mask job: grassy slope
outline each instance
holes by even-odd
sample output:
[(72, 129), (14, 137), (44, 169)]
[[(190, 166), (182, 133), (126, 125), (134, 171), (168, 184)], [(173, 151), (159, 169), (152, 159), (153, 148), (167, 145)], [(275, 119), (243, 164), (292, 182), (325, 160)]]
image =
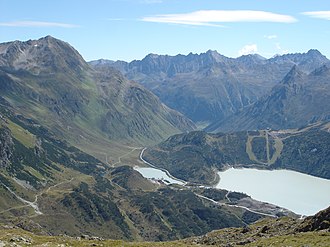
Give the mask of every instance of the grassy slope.
[[(162, 246), (166, 247), (175, 246), (263, 246), (290, 246), (294, 247), (303, 246), (328, 246), (330, 240), (329, 223), (329, 209), (319, 213), (315, 216), (302, 220), (296, 220), (286, 217), (278, 219), (267, 219), (261, 220), (245, 228), (228, 228), (211, 232), (205, 235), (171, 242), (128, 242), (120, 240), (106, 240), (98, 238), (94, 238), (89, 236), (85, 237), (53, 236), (46, 236), (40, 232), (38, 235), (23, 230), (2, 225), (0, 227), (0, 244), (16, 243), (25, 246), (29, 245), (38, 246), (102, 246), (132, 246), (141, 247), (156, 246), (154, 247)], [(314, 226), (314, 230), (310, 229), (309, 231), (301, 230), (307, 226)]]
[(1, 44), (4, 54), (0, 54), (0, 89), (1, 103), (10, 104), (15, 111), (38, 122), (51, 130), (59, 137), (91, 154), (105, 162), (115, 160), (126, 152), (125, 148), (126, 144), (142, 146), (156, 143), (173, 134), (194, 128), (193, 123), (185, 117), (161, 104), (157, 97), (139, 85), (126, 79), (117, 71), (112, 69), (95, 71), (87, 64), (75, 49), (66, 43), (48, 36), (39, 40), (34, 40), (27, 42), (16, 42)]
[[(54, 234), (66, 234), (77, 236), (83, 234), (96, 235), (115, 239), (148, 240), (171, 240), (205, 233), (212, 230), (230, 226), (239, 226), (244, 225), (241, 218), (244, 212), (214, 205), (206, 200), (202, 200), (189, 189), (153, 184), (129, 167), (119, 167), (115, 169), (110, 169), (94, 158), (54, 138), (52, 133), (41, 127), (35, 122), (2, 109), (2, 116), (0, 132), (7, 135), (1, 135), (1, 143), (8, 146), (9, 163), (0, 168), (1, 174), (1, 183), (0, 188), (2, 195), (0, 202), (0, 222), (8, 222), (30, 230), (39, 225), (37, 229)], [(119, 158), (116, 165), (122, 165), (125, 161), (135, 164), (130, 155), (139, 155), (139, 149), (133, 150)], [(18, 196), (30, 202), (36, 202), (42, 214), (38, 214), (32, 207), (20, 200)], [(9, 187), (16, 195), (10, 192), (5, 186)], [(23, 137), (15, 133), (25, 133)], [(12, 133), (9, 126), (13, 129)]]
[(170, 173), (179, 178), (198, 183), (209, 183), (209, 181), (214, 181), (215, 174), (213, 169), (222, 170), (228, 166), (243, 167), (241, 166), (256, 167), (262, 169), (277, 169), (281, 168), (293, 170), (325, 178), (330, 178), (330, 159), (329, 147), (330, 133), (329, 135), (327, 124), (318, 123), (301, 129), (296, 129), (281, 131), (258, 131), (238, 132), (226, 134), (209, 134), (202, 132), (194, 132), (174, 136), (154, 147), (146, 150), (144, 158), (158, 166), (167, 169)]

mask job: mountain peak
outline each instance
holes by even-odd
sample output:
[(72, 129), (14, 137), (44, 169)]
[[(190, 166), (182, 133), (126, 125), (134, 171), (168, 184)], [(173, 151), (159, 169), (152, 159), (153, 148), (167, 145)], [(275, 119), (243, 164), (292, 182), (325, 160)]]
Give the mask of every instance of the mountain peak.
[(219, 62), (224, 60), (225, 57), (226, 59), (226, 57), (222, 55), (215, 50), (208, 50), (205, 54), (211, 58), (214, 59), (215, 62)]
[(312, 55), (319, 55), (323, 56), (320, 51), (319, 51), (316, 49), (310, 49), (307, 53), (307, 54)]
[(98, 66), (109, 65), (115, 63), (115, 61), (106, 59), (99, 59), (97, 60), (89, 61), (88, 63), (93, 66)]
[(58, 71), (67, 72), (73, 70), (77, 72), (90, 68), (78, 52), (68, 43), (60, 40), (48, 35), (48, 36), (35, 40), (29, 40), (24, 42), (18, 41), (0, 44), (0, 65), (11, 67), (17, 70), (22, 69), (29, 71), (32, 73), (38, 74), (41, 72)]
[(210, 49), (205, 53), (212, 56), (216, 56), (215, 57), (219, 55), (220, 55), (216, 50), (212, 50)]
[(263, 61), (266, 61), (267, 59), (258, 54), (250, 54), (246, 55), (243, 55), (237, 58), (238, 61), (245, 63), (259, 63)]
[(222, 55), (215, 50), (208, 50), (207, 52), (203, 53), (202, 53), (197, 57), (202, 60), (204, 64), (213, 64), (226, 62), (231, 58), (225, 57), (227, 56)]
[(154, 53), (150, 53), (144, 58), (147, 59), (156, 59), (160, 57), (160, 55)]
[(47, 36), (40, 38), (37, 40), (30, 40), (26, 41), (26, 43), (31, 45), (32, 43), (36, 48), (39, 45), (43, 45), (56, 44), (66, 46), (66, 45), (69, 46), (71, 45), (66, 42), (56, 38), (50, 35), (47, 35)]
[(317, 50), (315, 49), (310, 49), (308, 52), (304, 53), (299, 53), (285, 54), (280, 56), (276, 56), (268, 60), (271, 61), (269, 62), (280, 64), (290, 63), (293, 65), (295, 64), (299, 66), (302, 70), (310, 72), (324, 64), (329, 63), (329, 60)]
[(46, 35), (48, 36), (42, 37), (38, 40), (57, 40), (57, 39), (50, 35)]

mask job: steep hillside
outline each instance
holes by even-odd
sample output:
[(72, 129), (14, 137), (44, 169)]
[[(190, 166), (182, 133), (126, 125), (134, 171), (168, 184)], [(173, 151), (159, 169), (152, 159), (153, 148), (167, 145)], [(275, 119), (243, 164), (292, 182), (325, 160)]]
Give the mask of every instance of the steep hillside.
[[(121, 152), (120, 143), (130, 143), (140, 145), (157, 142), (175, 133), (191, 130), (195, 127), (192, 122), (179, 113), (163, 105), (156, 96), (138, 84), (128, 80), (117, 71), (113, 69), (108, 69), (95, 71), (84, 61), (77, 51), (68, 44), (52, 37), (48, 36), (37, 40), (32, 40), (25, 42), (18, 41), (0, 44), (0, 95), (4, 104), (9, 104), (12, 109), (27, 117), (38, 121), (43, 125), (53, 130), (56, 135), (63, 138), (86, 151), (106, 161), (105, 157), (119, 156)], [(110, 150), (114, 150), (111, 154)]]
[(246, 131), (223, 134), (225, 133), (211, 134), (203, 132), (193, 132), (186, 134), (175, 135), (156, 146), (147, 149), (144, 153), (144, 159), (155, 165), (166, 169), (172, 174), (177, 177), (188, 181), (206, 184), (213, 184), (216, 180), (216, 171), (224, 169), (229, 166), (240, 167), (244, 166), (249, 167), (255, 167), (263, 169), (277, 169), (281, 168), (288, 169), (328, 179), (330, 178), (330, 158), (329, 148), (330, 142), (329, 123), (319, 123), (301, 129), (297, 129), (274, 131), (269, 130), (261, 131)]
[[(328, 208), (311, 217), (304, 220), (295, 220), (290, 218), (272, 219), (263, 220), (244, 228), (229, 228), (211, 232), (205, 235), (172, 242), (131, 242), (108, 240), (96, 237), (84, 235), (80, 237), (58, 236), (53, 236), (37, 235), (20, 229), (14, 228), (9, 225), (0, 226), (0, 244), (5, 245), (11, 243), (38, 246), (44, 246), (46, 242), (50, 246), (66, 245), (73, 246), (103, 246), (124, 247), (133, 246), (146, 247), (150, 246), (155, 247), (161, 246), (165, 247), (176, 246), (182, 247), (193, 246), (219, 246), (223, 247), (232, 246), (287, 246), (297, 247), (304, 246), (314, 246), (327, 247), (330, 241), (329, 222), (329, 213), (330, 209)], [(301, 230), (306, 226), (308, 230)]]
[[(0, 207), (0, 223), (9, 224), (37, 233), (46, 233), (55, 235), (64, 234), (72, 236), (79, 236), (84, 234), (115, 239), (159, 241), (170, 240), (203, 234), (212, 230), (226, 227), (241, 226), (259, 219), (260, 215), (249, 212), (241, 208), (233, 208), (222, 204), (218, 204), (200, 196), (206, 192), (196, 191), (189, 188), (155, 184), (146, 179), (131, 167), (110, 168), (103, 163), (58, 139), (49, 131), (33, 120), (25, 118), (21, 115), (17, 115), (5, 108), (1, 108), (0, 133), (0, 190), (1, 194)], [(223, 196), (226, 191), (219, 191)]]
[(295, 65), (279, 84), (274, 87), (269, 95), (263, 97), (253, 104), (247, 107), (240, 112), (222, 121), (216, 121), (205, 129), (207, 131), (212, 131), (216, 132), (221, 131), (249, 130), (270, 128), (274, 129), (293, 128), (300, 127), (317, 121), (330, 119), (330, 68), (325, 65), (308, 74), (306, 74), (299, 69), (300, 68)]
[(288, 218), (284, 218), (275, 220), (269, 219), (260, 221), (248, 227), (242, 228), (236, 228), (215, 231), (200, 237), (196, 237), (182, 241), (188, 245), (202, 245), (210, 246), (208, 245), (225, 246), (268, 246), (328, 246), (330, 239), (330, 226), (329, 222), (330, 218), (330, 208), (327, 208), (313, 216), (307, 218), (303, 220), (295, 220)]
[(91, 65), (95, 67), (113, 67), (118, 69), (129, 78), (137, 81), (155, 93), (165, 104), (187, 116), (194, 121), (202, 125), (216, 120), (220, 121), (237, 112), (244, 107), (249, 105), (257, 100), (264, 95), (269, 93), (272, 87), (276, 85), (291, 69), (295, 65), (299, 66), (304, 72), (308, 73), (324, 64), (329, 63), (328, 59), (316, 50), (311, 50), (303, 54), (290, 54), (269, 59), (256, 55), (249, 55), (240, 57), (236, 59), (226, 57), (214, 51), (210, 51), (198, 55), (190, 53), (189, 55), (166, 56), (150, 54), (140, 61), (135, 61), (128, 63), (121, 61), (116, 62), (103, 60), (91, 62)]

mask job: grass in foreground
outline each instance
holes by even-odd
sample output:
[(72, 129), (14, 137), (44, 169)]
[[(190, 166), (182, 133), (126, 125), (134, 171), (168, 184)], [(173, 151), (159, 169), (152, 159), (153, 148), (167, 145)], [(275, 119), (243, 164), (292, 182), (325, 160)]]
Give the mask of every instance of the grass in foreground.
[[(54, 247), (52, 246), (61, 247), (70, 246), (74, 247), (97, 246), (129, 247), (170, 247), (175, 246), (179, 247), (192, 246), (242, 246), (242, 245), (251, 247), (254, 246), (289, 246), (293, 247), (308, 246), (324, 247), (329, 246), (330, 240), (330, 232), (318, 231), (320, 232), (310, 232), (271, 237), (261, 237), (256, 241), (251, 243), (247, 242), (236, 243), (230, 242), (230, 239), (224, 243), (215, 243), (209, 242), (208, 244), (194, 243), (194, 241), (153, 242), (127, 242), (120, 240), (111, 240), (91, 239), (77, 238), (65, 236), (44, 236), (38, 235), (19, 229), (12, 229), (0, 228), (0, 246), (45, 246)], [(226, 231), (230, 231), (230, 227), (229, 229)]]
[(180, 247), (187, 246), (191, 246), (184, 243), (177, 242), (161, 242), (157, 243), (153, 242), (125, 242), (121, 240), (101, 240), (97, 239), (89, 240), (81, 238), (76, 238), (64, 236), (44, 236), (36, 235), (32, 233), (25, 231), (21, 229), (0, 229), (0, 246), (39, 246), (60, 247), (70, 246), (74, 247), (95, 246), (103, 246), (124, 247), (128, 246), (139, 247), (147, 247), (156, 246), (154, 247), (163, 246), (176, 246)]

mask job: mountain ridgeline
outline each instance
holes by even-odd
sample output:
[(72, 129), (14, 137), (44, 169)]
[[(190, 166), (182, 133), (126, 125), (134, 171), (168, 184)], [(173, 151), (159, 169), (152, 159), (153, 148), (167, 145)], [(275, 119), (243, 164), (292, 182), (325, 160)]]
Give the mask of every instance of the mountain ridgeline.
[[(57, 235), (64, 234), (72, 236), (91, 235), (116, 239), (157, 241), (172, 240), (206, 233), (215, 229), (244, 225), (264, 217), (243, 208), (235, 208), (213, 202), (189, 188), (153, 183), (129, 166), (115, 167), (115, 164), (123, 163), (121, 159), (142, 148), (129, 146), (155, 143), (173, 134), (193, 130), (195, 126), (192, 121), (161, 103), (155, 95), (140, 85), (127, 79), (115, 68), (91, 68), (73, 47), (62, 41), (49, 36), (37, 40), (22, 42), (18, 41), (0, 44), (0, 223), (15, 226), (32, 232)], [(219, 200), (226, 201), (226, 191), (216, 191)], [(138, 162), (138, 154), (133, 163)], [(249, 197), (240, 193), (240, 197)]]
[(45, 126), (51, 129), (58, 135), (75, 145), (94, 155), (100, 155), (93, 152), (97, 146), (104, 147), (115, 142), (130, 142), (142, 145), (149, 143), (155, 143), (172, 134), (194, 129), (194, 124), (181, 114), (167, 107), (152, 93), (138, 84), (127, 79), (114, 69), (108, 69), (94, 70), (86, 63), (76, 50), (67, 43), (49, 36), (37, 40), (31, 40), (24, 42), (18, 41), (0, 44), (0, 98), (11, 108), (29, 118), (36, 120)]
[[(129, 78), (137, 81), (154, 92), (164, 103), (184, 114), (202, 127), (212, 124), (209, 129), (214, 129), (213, 125), (221, 123), (230, 125), (232, 121), (227, 121), (227, 118), (236, 114), (246, 107), (271, 94), (273, 90), (295, 65), (305, 74), (313, 73), (324, 65), (329, 65), (330, 61), (317, 50), (310, 50), (306, 53), (289, 54), (266, 59), (258, 55), (247, 55), (236, 58), (228, 58), (214, 51), (210, 51), (198, 55), (190, 53), (189, 55), (166, 56), (151, 54), (140, 61), (136, 60), (129, 63), (121, 61), (113, 62), (104, 60), (94, 61), (90, 63), (93, 67), (112, 67), (116, 68)], [(294, 124), (300, 126), (309, 122), (298, 119)], [(309, 121), (323, 117), (315, 114)], [(318, 102), (313, 102), (315, 109), (319, 107)], [(234, 126), (236, 130), (240, 130), (241, 126)]]
[[(289, 169), (329, 179), (330, 143), (329, 60), (316, 50), (311, 50), (304, 54), (290, 54), (267, 59), (257, 55), (246, 55), (233, 60), (212, 51), (197, 55), (162, 56), (151, 54), (141, 61), (127, 62), (102, 60), (87, 63), (77, 51), (66, 42), (48, 36), (37, 40), (0, 43), (0, 246), (12, 241), (25, 245), (36, 244), (42, 240), (62, 239), (60, 244), (83, 246), (95, 245), (94, 241), (105, 238), (140, 241), (167, 241), (202, 235), (214, 230), (229, 227), (246, 227), (242, 229), (223, 230), (229, 234), (241, 232), (234, 240), (244, 244), (244, 234), (249, 235), (251, 242), (258, 241), (260, 236), (274, 236), (268, 225), (287, 227), (285, 234), (295, 234), (299, 227), (299, 232), (322, 231), (328, 226), (328, 210), (304, 221), (289, 219), (295, 229), (286, 225), (286, 218), (267, 222), (261, 229), (258, 223), (250, 228), (246, 226), (264, 217), (298, 216), (275, 205), (255, 201), (247, 195), (198, 185), (214, 184), (217, 180), (216, 171), (224, 169), (229, 165), (236, 167), (255, 167), (263, 169)], [(190, 183), (186, 185), (168, 184), (161, 180), (144, 178), (133, 166), (146, 163), (139, 155), (153, 164)], [(173, 243), (182, 245), (219, 243), (220, 239), (212, 234)], [(197, 125), (211, 131), (225, 130), (230, 132), (213, 134), (195, 130)], [(108, 241), (108, 243), (122, 245), (121, 241)], [(317, 241), (324, 236), (316, 232)], [(9, 235), (23, 233), (24, 237)], [(42, 235), (57, 235), (48, 238)]]
[(169, 247), (176, 246), (180, 247), (205, 246), (217, 246), (221, 247), (232, 246), (290, 246), (294, 247), (309, 246), (321, 246), (327, 247), (330, 240), (329, 224), (330, 216), (330, 208), (326, 208), (315, 215), (302, 220), (285, 217), (278, 219), (265, 219), (250, 225), (239, 228), (229, 228), (213, 231), (204, 235), (170, 242), (139, 242), (141, 241), (132, 242), (104, 239), (98, 237), (86, 236), (74, 238), (66, 235), (58, 236), (51, 236), (44, 234), (34, 234), (25, 230), (14, 228), (10, 230), (8, 225), (0, 226), (0, 243), (6, 246), (13, 242), (21, 244), (31, 245), (32, 244), (36, 246), (47, 244), (53, 246), (63, 245), (70, 246), (86, 246), (95, 245), (119, 247)]
[(308, 74), (300, 70), (298, 66), (294, 66), (281, 82), (272, 89), (269, 95), (264, 96), (251, 105), (246, 107), (236, 114), (229, 117), (225, 120), (211, 124), (204, 130), (213, 132), (222, 131), (248, 130), (259, 129), (264, 129), (269, 127), (273, 129), (283, 129), (300, 127), (306, 124), (321, 121), (330, 121), (330, 66), (324, 65)]

